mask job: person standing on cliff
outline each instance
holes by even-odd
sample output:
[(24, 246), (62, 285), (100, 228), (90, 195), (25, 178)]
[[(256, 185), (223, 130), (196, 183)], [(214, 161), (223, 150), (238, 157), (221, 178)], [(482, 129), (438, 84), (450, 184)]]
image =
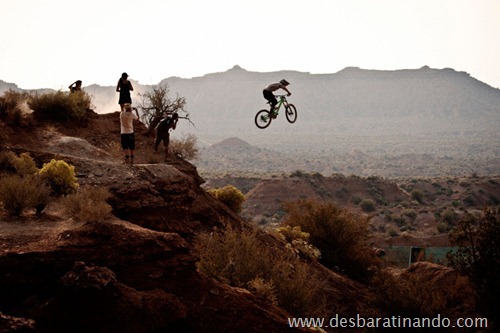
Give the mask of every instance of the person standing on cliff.
[(125, 104), (132, 104), (130, 91), (134, 90), (132, 85), (130, 81), (128, 79), (128, 74), (124, 72), (121, 77), (118, 81), (116, 89), (117, 92), (119, 92), (119, 100), (118, 104), (120, 104), (122, 113), (124, 109)]
[(161, 141), (163, 141), (164, 148), (165, 152), (165, 162), (169, 156), (170, 129), (175, 130), (178, 120), (178, 113), (174, 113), (168, 116), (161, 120), (155, 128), (155, 137), (154, 148), (155, 152), (156, 152)]
[[(120, 119), (121, 145), (124, 153), (125, 163), (128, 164), (134, 164), (135, 139), (133, 124), (133, 121), (139, 119), (139, 116), (137, 108), (133, 108), (131, 104), (127, 103), (124, 106), (124, 110), (120, 114)], [(135, 110), (135, 114), (132, 113), (132, 110)]]

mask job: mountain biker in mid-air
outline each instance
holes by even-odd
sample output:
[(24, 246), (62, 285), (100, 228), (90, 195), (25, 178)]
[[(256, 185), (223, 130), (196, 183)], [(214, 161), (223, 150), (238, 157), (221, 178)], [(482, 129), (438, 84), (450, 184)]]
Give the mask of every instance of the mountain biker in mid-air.
[(277, 83), (273, 83), (264, 88), (263, 93), (264, 98), (268, 101), (271, 106), (270, 112), (271, 111), (272, 112), (277, 104), (278, 102), (276, 98), (273, 93), (275, 91), (279, 89), (281, 89), (285, 90), (288, 94), (289, 97), (292, 93), (285, 87), (289, 85), (289, 82), (284, 79), (283, 79)]

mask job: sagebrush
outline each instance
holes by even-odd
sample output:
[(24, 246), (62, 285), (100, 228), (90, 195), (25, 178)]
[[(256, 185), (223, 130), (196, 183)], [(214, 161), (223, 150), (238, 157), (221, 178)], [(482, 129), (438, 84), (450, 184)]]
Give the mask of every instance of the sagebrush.
[(367, 218), (353, 213), (345, 209), (337, 207), (333, 202), (326, 202), (311, 200), (300, 200), (286, 203), (284, 205), (287, 215), (282, 225), (297, 227), (310, 235), (310, 243), (320, 250), (321, 254), (320, 262), (329, 268), (341, 271), (353, 278), (359, 280), (366, 280), (379, 265), (379, 261), (373, 257), (368, 241), (369, 233)]
[(35, 117), (40, 120), (49, 120), (57, 122), (65, 122), (75, 120), (82, 120), (86, 119), (88, 113), (91, 108), (91, 97), (84, 92), (68, 93), (60, 91), (31, 95), (28, 101), (28, 105), (34, 112)]
[(325, 315), (331, 310), (326, 305), (328, 301), (321, 289), (322, 284), (320, 278), (303, 262), (295, 255), (285, 249), (271, 249), (259, 240), (256, 230), (248, 230), (238, 231), (229, 227), (225, 232), (208, 234), (201, 234), (198, 238), (197, 247), (200, 257), (198, 268), (206, 275), (233, 286), (251, 289), (262, 295), (271, 302), (277, 304), (291, 313), (297, 315), (314, 315), (318, 316)]
[(187, 160), (194, 160), (198, 158), (197, 140), (196, 136), (192, 134), (188, 134), (179, 139), (173, 139), (170, 141), (169, 148), (171, 152)]
[(37, 214), (41, 214), (47, 203), (49, 198), (50, 190), (44, 179), (36, 175), (25, 176), (23, 177), (19, 175), (10, 175), (0, 178), (0, 200), (3, 204), (4, 209), (10, 214), (14, 216), (18, 216), (22, 214), (25, 209), (35, 209)]
[(91, 186), (81, 186), (76, 193), (68, 195), (62, 199), (63, 207), (68, 215), (79, 221), (88, 222), (96, 222), (108, 219), (111, 215), (112, 207), (107, 202), (110, 196), (109, 192), (106, 188)]

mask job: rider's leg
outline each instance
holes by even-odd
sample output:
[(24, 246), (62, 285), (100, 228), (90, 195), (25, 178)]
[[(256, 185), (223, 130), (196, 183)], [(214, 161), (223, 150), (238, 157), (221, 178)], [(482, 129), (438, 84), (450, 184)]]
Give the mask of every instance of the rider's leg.
[(163, 137), (163, 141), (165, 153), (165, 160), (166, 162), (169, 156), (169, 148), (170, 136), (168, 131)]
[(278, 102), (276, 98), (272, 92), (270, 91), (264, 90), (263, 92), (264, 98), (268, 101), (271, 106), (270, 111), (273, 111), (275, 107)]
[(154, 147), (154, 151), (157, 152), (158, 148), (159, 145), (162, 140), (161, 135), (160, 136), (158, 132), (155, 135)]

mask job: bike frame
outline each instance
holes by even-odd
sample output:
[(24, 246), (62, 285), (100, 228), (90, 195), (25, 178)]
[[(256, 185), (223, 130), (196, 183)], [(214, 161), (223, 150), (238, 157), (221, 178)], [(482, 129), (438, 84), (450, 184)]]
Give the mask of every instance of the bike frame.
[(287, 105), (286, 95), (275, 95), (275, 96), (278, 100), (278, 104), (276, 104), (275, 109), (271, 111), (277, 115), (282, 105)]
[(295, 107), (293, 104), (289, 104), (285, 96), (287, 95), (274, 95), (274, 97), (278, 99), (274, 110), (270, 109), (263, 109), (257, 112), (255, 116), (255, 123), (257, 127), (261, 129), (266, 128), (270, 125), (272, 119), (276, 119), (278, 115), (282, 105), (284, 105), (285, 109), (286, 118), (289, 123), (294, 123), (297, 118), (297, 112)]

